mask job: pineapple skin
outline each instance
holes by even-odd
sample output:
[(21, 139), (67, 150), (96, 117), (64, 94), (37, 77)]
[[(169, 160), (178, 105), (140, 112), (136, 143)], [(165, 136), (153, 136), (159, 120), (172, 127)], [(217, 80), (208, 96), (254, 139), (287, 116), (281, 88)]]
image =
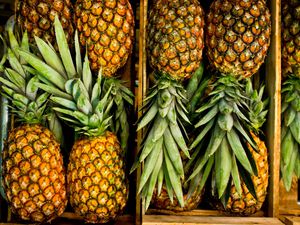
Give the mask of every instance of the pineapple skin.
[(134, 17), (132, 8), (128, 0), (97, 1), (95, 0), (78, 0), (75, 4), (75, 23), (79, 33), (80, 42), (82, 47), (87, 47), (88, 55), (92, 70), (97, 72), (102, 67), (103, 75), (109, 77), (113, 76), (119, 68), (123, 67), (132, 51), (134, 34)]
[(211, 65), (212, 65), (221, 73), (234, 75), (238, 77), (249, 77), (256, 73), (261, 65), (264, 61), (270, 43), (271, 27), (271, 20), (269, 11), (264, 0), (215, 0), (210, 7), (207, 17), (206, 32), (206, 37), (207, 55)]
[(242, 182), (242, 193), (240, 197), (234, 185), (232, 185), (229, 199), (225, 209), (221, 202), (216, 203), (216, 208), (225, 212), (232, 215), (244, 216), (248, 216), (253, 214), (260, 210), (265, 200), (267, 193), (268, 181), (269, 175), (268, 152), (265, 144), (258, 136), (251, 132), (251, 135), (258, 147), (258, 153), (251, 147), (249, 143), (247, 143), (248, 148), (252, 156), (255, 161), (258, 172), (258, 176), (252, 175), (251, 178), (254, 185), (255, 190), (257, 197), (257, 199), (250, 193), (244, 182)]
[(300, 34), (300, 0), (294, 0), (286, 1), (288, 0), (283, 0), (282, 3), (282, 59), (282, 63), (283, 75), (285, 76), (292, 73), (298, 77), (300, 77), (300, 44), (299, 40)]
[(177, 80), (189, 79), (199, 66), (202, 59), (202, 51), (204, 47), (204, 12), (198, 1), (194, 0), (157, 0), (154, 3), (150, 11), (147, 31), (148, 29), (147, 42), (147, 51), (150, 65), (153, 69), (167, 74)]
[(67, 204), (65, 172), (63, 165), (63, 159), (60, 150), (59, 143), (55, 140), (54, 136), (50, 130), (38, 124), (32, 125), (26, 124), (18, 127), (10, 131), (8, 135), (3, 153), (3, 171), (4, 187), (9, 205), (11, 206), (12, 212), (18, 215), (21, 219), (36, 222), (49, 222), (63, 213)]
[(43, 39), (48, 41), (52, 44), (56, 46), (55, 39), (54, 27), (53, 26), (55, 15), (57, 15), (61, 22), (66, 35), (68, 42), (73, 38), (74, 28), (72, 18), (73, 10), (73, 6), (70, 0), (17, 0), (16, 5), (16, 14), (17, 22), (22, 29), (27, 31), (29, 35), (29, 39), (31, 43), (34, 43), (34, 36), (37, 36)]
[(115, 134), (111, 132), (107, 131), (102, 135), (97, 137), (86, 137), (75, 142), (70, 155), (70, 161), (68, 167), (67, 179), (68, 181), (68, 189), (70, 196), (70, 202), (76, 213), (84, 217), (85, 221), (91, 223), (105, 223), (114, 219), (121, 214), (126, 204), (128, 197), (128, 183), (125, 174), (125, 166), (122, 153), (122, 150)]

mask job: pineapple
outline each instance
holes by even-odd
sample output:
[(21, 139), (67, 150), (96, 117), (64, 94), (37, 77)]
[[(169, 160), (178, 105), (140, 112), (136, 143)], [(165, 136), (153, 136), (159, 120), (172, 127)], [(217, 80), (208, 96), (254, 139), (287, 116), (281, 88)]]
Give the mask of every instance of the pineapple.
[(113, 88), (111, 92), (110, 101), (115, 102), (112, 110), (115, 123), (111, 126), (119, 138), (123, 149), (127, 151), (129, 133), (128, 116), (128, 106), (133, 105), (133, 95), (131, 91), (122, 84), (116, 77), (117, 70), (125, 65), (132, 51), (134, 34), (134, 18), (131, 6), (129, 0), (112, 0), (108, 1), (90, 0), (77, 0), (75, 4), (75, 25), (79, 33), (79, 37), (81, 46), (86, 48), (91, 65), (92, 71), (97, 71), (102, 67), (102, 74), (106, 79), (104, 91), (112, 84)]
[(43, 39), (48, 41), (53, 44), (55, 43), (55, 38), (53, 25), (54, 19), (56, 15), (60, 18), (68, 40), (71, 40), (73, 35), (74, 29), (72, 18), (73, 8), (71, 1), (72, 0), (16, 0), (16, 16), (18, 25), (24, 30), (28, 31), (30, 43), (34, 43), (34, 36), (37, 36)]
[(133, 47), (134, 27), (134, 18), (132, 9), (129, 0), (112, 0), (108, 1), (88, 0), (77, 0), (75, 4), (75, 23), (79, 33), (80, 42), (82, 46), (87, 48), (88, 55), (91, 63), (91, 69), (94, 71), (98, 71), (101, 67), (103, 70), (103, 76), (109, 77), (113, 76), (118, 69), (125, 65)]
[[(142, 163), (144, 163), (144, 168), (140, 179), (138, 192), (140, 192), (142, 197), (145, 201), (145, 208), (147, 209), (152, 201), (154, 205), (160, 208), (168, 207), (176, 210), (191, 209), (196, 207), (201, 198), (198, 197), (193, 200), (198, 202), (186, 202), (187, 197), (183, 190), (183, 183), (186, 175), (184, 169), (183, 156), (190, 158), (189, 150), (186, 143), (185, 127), (184, 124), (190, 123), (187, 114), (186, 105), (188, 98), (187, 92), (183, 86), (183, 82), (191, 78), (200, 65), (202, 59), (203, 39), (204, 13), (198, 1), (194, 0), (159, 0), (154, 2), (153, 6), (150, 11), (149, 16), (147, 43), (147, 51), (150, 65), (154, 70), (154, 84), (150, 89), (144, 101), (144, 106), (145, 112), (139, 121), (137, 130), (144, 128), (145, 131), (141, 148), (131, 171), (135, 170)], [(197, 86), (196, 79), (191, 79), (193, 83), (192, 87)], [(163, 203), (166, 196), (171, 205)]]
[(300, 1), (296, 1), (282, 1), (282, 74), (284, 82), (282, 86), (282, 113), (281, 146), (281, 176), (285, 187), (288, 192), (291, 189), (293, 177), (295, 174), (299, 179), (300, 175), (300, 159), (299, 148), (300, 140), (299, 136), (300, 134), (298, 130), (300, 119), (299, 97), (300, 93), (300, 75), (299, 64), (300, 60), (299, 53), (300, 49), (298, 40), (300, 36), (299, 27), (299, 13)]
[(19, 56), (18, 49), (30, 51), (27, 33), (24, 33), (20, 42), (13, 33), (13, 28), (9, 26), (8, 31), (9, 43), (6, 51), (8, 62), (8, 66), (4, 66), (4, 73), (0, 80), (2, 87), (2, 93), (10, 102), (11, 112), (16, 115), (15, 122), (16, 127), (10, 130), (4, 144), (3, 153), (3, 183), (6, 194), (6, 198), (13, 212), (24, 220), (29, 220), (33, 222), (49, 222), (63, 213), (67, 204), (65, 173), (62, 156), (60, 152), (60, 145), (51, 131), (45, 127), (47, 116), (46, 112), (48, 99), (49, 94), (38, 89), (35, 84), (37, 77), (29, 72), (23, 58)]
[(299, 12), (300, 2), (299, 0), (290, 0), (292, 1), (283, 0), (282, 3), (282, 65), (283, 75), (285, 76), (291, 73), (295, 74), (299, 77), (300, 72), (299, 68), (300, 60), (299, 53), (300, 55), (300, 44), (298, 40), (299, 36), (299, 26), (300, 16)]
[[(78, 36), (75, 36), (76, 62), (76, 70), (61, 26), (56, 16), (55, 23), (55, 30), (57, 41), (60, 51), (60, 55), (56, 54), (50, 46), (40, 39), (36, 39), (38, 47), (43, 58), (43, 60), (30, 53), (24, 51), (20, 51), (20, 55), (35, 69), (38, 71), (40, 82), (35, 84), (39, 87), (52, 94), (51, 99), (55, 105), (54, 110), (58, 112), (59, 117), (73, 126), (78, 137), (73, 146), (70, 155), (67, 173), (67, 179), (70, 202), (76, 213), (82, 216), (87, 222), (94, 223), (104, 223), (115, 219), (123, 210), (126, 204), (128, 197), (128, 182), (125, 175), (124, 153), (117, 138), (116, 134), (108, 130), (112, 117), (110, 113), (113, 102), (109, 100), (110, 93), (113, 87), (112, 86), (103, 94), (103, 83), (101, 71), (93, 87), (92, 77), (87, 54), (82, 66)], [(55, 64), (51, 64), (52, 57), (57, 59)], [(61, 71), (60, 68), (64, 68), (68, 71)]]
[[(256, 73), (263, 62), (269, 46), (271, 29), (270, 14), (265, 2), (261, 0), (250, 1), (246, 0), (215, 0), (210, 7), (207, 19), (206, 44), (209, 61), (216, 71), (216, 78), (210, 85), (211, 90), (206, 99), (200, 103), (200, 107), (195, 111), (198, 113), (196, 126), (198, 134), (189, 149), (200, 148), (197, 155), (198, 160), (193, 165), (193, 171), (188, 180), (199, 178), (200, 181), (198, 185), (200, 190), (203, 188), (209, 176), (211, 177), (213, 193), (222, 203), (226, 211), (245, 215), (252, 214), (260, 208), (265, 197), (268, 179), (260, 179), (263, 173), (267, 172), (267, 162), (266, 158), (267, 152), (262, 142), (254, 131), (260, 125), (253, 122), (256, 111), (251, 108), (252, 103), (247, 101), (250, 97), (246, 89), (245, 78), (249, 77)], [(261, 112), (264, 117), (266, 112)], [(258, 176), (258, 180), (253, 178)]]

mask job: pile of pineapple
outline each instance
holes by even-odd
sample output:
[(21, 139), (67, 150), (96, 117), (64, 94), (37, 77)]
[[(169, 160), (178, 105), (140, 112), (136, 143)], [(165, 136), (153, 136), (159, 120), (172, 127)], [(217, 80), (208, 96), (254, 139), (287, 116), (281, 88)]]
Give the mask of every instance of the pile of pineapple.
[[(118, 70), (125, 65), (133, 49), (134, 35), (134, 16), (129, 0), (77, 0), (74, 5), (68, 0), (18, 0), (16, 7), (16, 20), (9, 20), (2, 40), (6, 48), (1, 64), (2, 77), (0, 77), (2, 95), (9, 100), (10, 112), (15, 115), (15, 128), (10, 130), (3, 150), (3, 184), (7, 200), (13, 212), (22, 219), (37, 222), (49, 222), (63, 213), (69, 200), (75, 212), (90, 223), (105, 223), (114, 219), (123, 212), (128, 198), (128, 183), (124, 159), (128, 144), (130, 126), (127, 115), (128, 108), (133, 104), (133, 94), (116, 75)], [(206, 11), (199, 0), (155, 0), (149, 12), (146, 41), (147, 59), (153, 71), (149, 76), (150, 86), (142, 108), (143, 114), (137, 124), (137, 131), (143, 130), (143, 140), (134, 163), (131, 167), (131, 173), (143, 164), (138, 190), (144, 201), (144, 206), (177, 211), (194, 209), (199, 205), (205, 195), (213, 207), (231, 214), (250, 215), (260, 210), (267, 194), (269, 170), (268, 151), (264, 142), (262, 128), (268, 112), (268, 99), (264, 92), (264, 85), (254, 85), (253, 79), (264, 81), (258, 70), (264, 62), (270, 44), (271, 26), (270, 13), (265, 0), (214, 0)], [(281, 174), (286, 188), (290, 188), (293, 174), (300, 176), (300, 158), (298, 153), (300, 112), (298, 95), (300, 84), (299, 78), (298, 57), (299, 44), (297, 35), (299, 24), (298, 1), (283, 1), (283, 66), (288, 77), (284, 85)], [(74, 129), (75, 141), (69, 154), (68, 167), (64, 168), (60, 147), (66, 138), (60, 124), (61, 120)]]

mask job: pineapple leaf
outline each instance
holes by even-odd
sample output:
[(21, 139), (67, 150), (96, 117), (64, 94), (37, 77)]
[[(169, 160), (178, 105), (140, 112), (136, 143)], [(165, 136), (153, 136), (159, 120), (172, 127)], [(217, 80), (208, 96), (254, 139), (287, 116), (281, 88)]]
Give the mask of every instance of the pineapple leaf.
[(87, 115), (91, 114), (93, 110), (92, 107), (92, 106), (88, 98), (82, 94), (80, 94), (77, 100), (77, 108), (82, 112)]
[(233, 128), (230, 132), (227, 132), (227, 137), (231, 148), (236, 156), (238, 160), (247, 171), (252, 175), (254, 174), (253, 171), (252, 167), (247, 156), (245, 151), (242, 145), (239, 137)]
[(158, 111), (158, 107), (156, 101), (152, 106), (142, 118), (138, 125), (137, 131), (138, 131), (144, 127), (150, 122), (154, 119)]
[(49, 66), (36, 56), (33, 54), (29, 52), (21, 50), (19, 50), (20, 55), (34, 68), (38, 71), (40, 75), (41, 75), (46, 79), (50, 81), (51, 83), (55, 85), (62, 90), (64, 90), (64, 86), (65, 80), (62, 75), (58, 73), (58, 72)]
[(200, 188), (199, 189), (199, 184), (202, 179), (203, 174), (201, 170), (190, 182), (188, 191), (187, 195), (187, 199), (188, 199), (194, 194), (197, 189), (197, 192)]
[(45, 103), (46, 103), (50, 94), (46, 92), (38, 96), (37, 100), (36, 98), (36, 103), (38, 107), (40, 107)]
[(240, 197), (242, 193), (242, 189), (241, 182), (238, 169), (235, 155), (233, 153), (232, 155), (232, 168), (231, 173), (232, 179), (238, 194), (239, 194)]
[(85, 125), (87, 126), (89, 121), (89, 117), (85, 114), (79, 111), (74, 111), (71, 115), (75, 117), (75, 118), (81, 122), (81, 124)]
[(47, 117), (49, 128), (53, 133), (57, 141), (62, 144), (63, 142), (63, 130), (61, 124), (54, 111), (51, 111), (51, 112), (47, 114)]
[(242, 135), (252, 147), (256, 150), (257, 150), (257, 146), (252, 140), (241, 125), (239, 121), (237, 120), (239, 119), (234, 119), (234, 126)]
[(148, 135), (146, 139), (142, 150), (140, 151), (142, 152), (140, 157), (139, 158), (139, 162), (143, 162), (145, 158), (149, 155), (155, 145), (155, 142), (153, 140), (154, 129), (152, 128)]
[(199, 189), (198, 192), (201, 192), (204, 187), (205, 184), (207, 180), (209, 175), (210, 175), (213, 165), (213, 164), (215, 160), (215, 156), (214, 155), (210, 157), (207, 163), (201, 179), (201, 180), (198, 185), (199, 185), (198, 188)]
[(220, 199), (223, 194), (228, 184), (232, 167), (232, 160), (229, 146), (227, 141), (226, 138), (223, 138), (222, 142), (215, 154), (215, 163), (216, 179), (216, 183), (218, 191), (218, 195)]
[(27, 107), (27, 110), (32, 112), (36, 112), (38, 109), (37, 103), (35, 102), (30, 102)]
[(13, 95), (13, 99), (21, 102), (26, 105), (30, 104), (29, 103), (29, 99), (25, 96), (21, 94), (16, 93)]
[(68, 94), (72, 95), (73, 91), (73, 87), (76, 81), (76, 79), (69, 79), (71, 80), (67, 80), (65, 84), (65, 90)]
[(72, 98), (73, 97), (68, 94), (54, 87), (52, 87), (48, 85), (46, 85), (42, 83), (36, 83), (36, 86), (41, 89), (49, 93), (49, 94), (53, 94), (53, 95), (61, 97), (67, 99), (71, 100)]
[(153, 125), (153, 129), (155, 130), (153, 137), (152, 141), (153, 140), (155, 142), (162, 137), (168, 125), (167, 120), (163, 118), (162, 118), (159, 116), (157, 116), (155, 120)]
[(212, 109), (201, 118), (199, 122), (198, 120), (198, 124), (197, 122), (195, 126), (197, 128), (207, 123), (212, 120), (212, 119), (216, 117), (217, 113), (219, 112), (219, 108), (218, 105), (215, 105)]
[(93, 87), (91, 98), (91, 101), (93, 108), (96, 108), (97, 104), (98, 106), (99, 101), (99, 97), (101, 94), (101, 76), (97, 78), (97, 81)]
[[(26, 51), (29, 51), (30, 49), (29, 44), (28, 33), (26, 29), (22, 36), (21, 45), (20, 47), (22, 47), (20, 48)], [(21, 64), (23, 64), (22, 62)]]
[(7, 20), (5, 30), (7, 31), (9, 39), (10, 47), (14, 52), (17, 58), (19, 58), (19, 55), (17, 49), (19, 49), (19, 47), (20, 47), (13, 30), (15, 25), (15, 19), (12, 17), (11, 17)]
[(59, 97), (55, 97), (54, 96), (50, 97), (51, 100), (57, 104), (61, 105), (65, 108), (69, 108), (67, 109), (72, 110), (77, 111), (78, 109), (75, 103), (74, 102), (64, 98)]
[(14, 99), (13, 98), (12, 103), (15, 107), (19, 109), (19, 110), (16, 112), (21, 111), (25, 112), (27, 108), (27, 105), (20, 101)]
[(285, 166), (291, 163), (290, 162), (290, 161), (293, 149), (295, 148), (295, 141), (290, 130), (288, 130), (281, 143), (281, 157), (282, 165)]
[[(52, 109), (57, 112), (60, 113), (61, 113), (65, 114), (69, 116), (73, 116), (74, 111), (60, 108), (58, 107), (53, 107)], [(59, 117), (61, 117), (60, 114)], [(76, 118), (75, 115), (74, 117)]]
[(297, 141), (299, 145), (300, 143), (300, 112), (297, 112), (296, 116), (295, 114), (295, 118), (293, 122), (293, 123), (290, 124), (290, 129), (293, 136), (296, 142)]
[(165, 182), (168, 195), (172, 204), (173, 204), (174, 192), (173, 194), (172, 186), (170, 178), (167, 167), (166, 168), (166, 163), (163, 163), (163, 173), (165, 178)]
[(222, 130), (229, 131), (232, 129), (234, 121), (233, 122), (233, 118), (231, 114), (220, 114), (218, 117), (217, 121), (219, 126)]
[(82, 73), (82, 61), (80, 47), (78, 35), (78, 31), (76, 29), (75, 34), (75, 45), (76, 61), (76, 69), (78, 74), (81, 75)]
[(97, 114), (94, 114), (90, 116), (89, 121), (89, 127), (93, 128), (97, 128), (99, 125), (100, 118), (99, 117)]
[(36, 84), (39, 80), (37, 76), (35, 76), (31, 78), (28, 82), (26, 88), (26, 96), (27, 96), (32, 100), (34, 100), (36, 98), (38, 90), (38, 86), (37, 88)]
[(22, 90), (21, 90), (13, 83), (7, 80), (2, 77), (0, 77), (0, 82), (3, 83), (3, 84), (17, 92), (22, 92)]
[(25, 89), (26, 83), (25, 79), (17, 72), (9, 68), (6, 68), (5, 70), (5, 74), (8, 79), (17, 86), (18, 86), (20, 90), (22, 90), (23, 93), (25, 93)]
[(169, 121), (169, 122), (174, 123), (176, 123), (177, 117), (176, 111), (175, 108), (175, 104), (173, 100), (172, 103), (171, 102), (169, 110), (167, 116), (167, 117)]
[(171, 132), (174, 139), (179, 147), (188, 158), (190, 158), (189, 150), (186, 144), (185, 140), (179, 127), (177, 123), (170, 123), (169, 126)]
[(163, 136), (164, 141), (164, 145), (167, 152), (175, 170), (176, 170), (178, 175), (183, 179), (184, 179), (184, 173), (182, 161), (179, 150), (175, 141), (174, 140), (172, 135), (169, 129), (167, 127), (166, 129)]
[(35, 37), (35, 41), (37, 45), (39, 50), (43, 57), (46, 63), (54, 69), (59, 73), (66, 79), (67, 79), (67, 75), (65, 71), (64, 67), (61, 61), (61, 60), (55, 51), (44, 41), (40, 38), (36, 36)]
[[(208, 147), (205, 153), (208, 157), (210, 157), (216, 152), (220, 145), (226, 133), (226, 132), (219, 127), (218, 124), (215, 124), (211, 139), (210, 137), (210, 141)], [(206, 162), (207, 161), (203, 162), (206, 163)]]
[(190, 100), (194, 94), (195, 94), (199, 84), (202, 79), (204, 68), (204, 63), (202, 62), (201, 61), (200, 65), (189, 80), (188, 84), (186, 88), (186, 91), (187, 99)]
[(215, 119), (213, 119), (209, 121), (206, 125), (201, 131), (200, 133), (193, 142), (191, 146), (190, 145), (190, 149), (192, 149), (196, 147), (203, 139), (205, 136), (211, 129), (214, 124)]
[(162, 152), (163, 144), (163, 138), (160, 138), (155, 144), (154, 148), (153, 149), (149, 155), (150, 156), (146, 158), (145, 162), (144, 169), (141, 176), (139, 186), (138, 193), (140, 193), (150, 176), (153, 171), (160, 154)]
[(7, 48), (7, 52), (8, 60), (10, 64), (11, 68), (21, 75), (25, 80), (26, 76), (26, 75), (24, 71), (20, 62), (14, 53), (10, 48)]
[(70, 51), (65, 34), (62, 26), (59, 20), (57, 14), (55, 17), (54, 24), (56, 40), (56, 42), (58, 46), (60, 55), (69, 79), (74, 78), (76, 75), (77, 74), (74, 66)]
[[(189, 119), (186, 114), (187, 114), (187, 112), (185, 108), (181, 108), (184, 107), (180, 104), (176, 104), (175, 106), (178, 113), (184, 121), (185, 121), (190, 124), (192, 123), (189, 121)], [(179, 102), (181, 102), (180, 100)]]
[(168, 174), (171, 182), (171, 184), (176, 195), (179, 203), (181, 207), (184, 207), (184, 202), (182, 188), (180, 178), (178, 174), (176, 172), (169, 157), (167, 152), (165, 148), (163, 146), (164, 157), (166, 165), (167, 171)]
[(84, 62), (83, 67), (83, 72), (82, 77), (84, 86), (88, 93), (91, 93), (92, 89), (92, 71), (91, 73), (88, 57), (86, 53)]
[(158, 176), (157, 181), (157, 196), (160, 196), (163, 184), (163, 179), (164, 175), (163, 171), (163, 167), (161, 166)]
[(145, 209), (147, 210), (149, 206), (152, 199), (153, 194), (155, 186), (155, 183), (156, 185), (158, 179), (158, 175), (160, 171), (162, 165), (163, 159), (163, 152), (161, 151), (158, 158), (150, 178), (148, 188), (146, 199), (145, 205)]

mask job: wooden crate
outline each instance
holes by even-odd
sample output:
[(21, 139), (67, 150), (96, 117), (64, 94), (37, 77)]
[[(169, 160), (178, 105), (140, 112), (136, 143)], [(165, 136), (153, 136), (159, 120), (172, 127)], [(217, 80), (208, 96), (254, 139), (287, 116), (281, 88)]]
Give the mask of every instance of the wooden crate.
[[(199, 209), (188, 212), (176, 213), (177, 216), (169, 215), (159, 215), (162, 214), (170, 214), (170, 212), (165, 212), (162, 210), (150, 210), (144, 212), (142, 202), (137, 200), (136, 213), (136, 223), (146, 225), (167, 224), (171, 225), (184, 224), (264, 224), (268, 223), (273, 224), (282, 224), (275, 218), (279, 216), (279, 180), (280, 146), (280, 123), (281, 101), (280, 97), (281, 87), (281, 63), (280, 38), (281, 34), (280, 27), (280, 0), (270, 0), (268, 3), (272, 18), (272, 28), (271, 43), (267, 59), (265, 64), (266, 84), (267, 93), (270, 99), (269, 111), (265, 133), (266, 133), (266, 142), (269, 152), (270, 173), (268, 195), (266, 201), (266, 209), (255, 214), (254, 217), (245, 217), (241, 218), (231, 217), (225, 217), (220, 212), (213, 210), (205, 210)], [(150, 6), (148, 0), (140, 0), (140, 23), (139, 46), (139, 83), (137, 101), (140, 108), (143, 100), (146, 94), (148, 82), (147, 77), (147, 68), (146, 45), (145, 36), (146, 38), (147, 14)], [(141, 143), (141, 132), (137, 135), (138, 143)], [(138, 171), (137, 174), (139, 178), (141, 171)], [(141, 198), (137, 193), (137, 199)]]

